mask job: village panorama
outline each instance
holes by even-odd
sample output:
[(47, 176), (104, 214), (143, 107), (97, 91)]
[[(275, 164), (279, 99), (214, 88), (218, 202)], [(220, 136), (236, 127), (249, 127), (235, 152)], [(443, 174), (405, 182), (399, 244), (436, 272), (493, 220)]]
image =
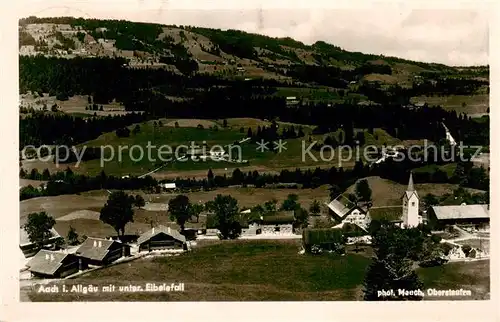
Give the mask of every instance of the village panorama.
[(308, 44), (289, 38), (275, 38), (247, 32), (194, 26), (66, 17), (43, 18), (32, 16), (19, 20), (19, 124), (20, 230), (19, 253), (20, 301), (28, 302), (115, 301), (373, 301), (490, 300), (489, 66), (454, 66), (351, 51), (321, 40)]

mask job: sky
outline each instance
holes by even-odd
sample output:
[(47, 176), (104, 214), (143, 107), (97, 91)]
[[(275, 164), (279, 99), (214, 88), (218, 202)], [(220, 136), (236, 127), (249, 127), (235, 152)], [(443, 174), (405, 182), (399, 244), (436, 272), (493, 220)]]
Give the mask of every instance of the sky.
[(434, 62), (450, 65), (488, 65), (489, 39), (489, 19), (488, 8), (481, 4), (458, 7), (449, 2), (433, 7), (419, 5), (414, 2), (380, 2), (356, 1), (356, 6), (351, 2), (338, 1), (333, 8), (332, 2), (314, 1), (270, 1), (262, 2), (249, 0), (245, 1), (217, 1), (185, 0), (181, 2), (174, 0), (109, 0), (105, 1), (93, 0), (19, 0), (18, 17), (25, 17), (30, 15), (43, 16), (77, 16), (90, 18), (115, 19), (228, 29), (236, 29), (278, 37), (290, 37), (308, 44), (321, 40), (341, 47), (346, 50), (400, 57), (417, 61)]

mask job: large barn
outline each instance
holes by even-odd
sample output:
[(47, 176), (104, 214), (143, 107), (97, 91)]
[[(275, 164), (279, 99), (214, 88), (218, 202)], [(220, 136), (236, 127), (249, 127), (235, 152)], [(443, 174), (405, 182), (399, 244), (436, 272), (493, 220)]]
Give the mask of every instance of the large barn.
[(485, 229), (489, 229), (489, 224), (490, 220), (489, 213), (489, 205), (481, 204), (468, 205), (462, 204), (464, 205), (437, 206), (433, 206), (429, 212), (429, 221), (438, 228), (442, 228), (453, 225), (468, 226), (480, 230)]
[(165, 249), (187, 249), (186, 242), (186, 237), (180, 233), (176, 230), (161, 225), (157, 227), (154, 227), (150, 230), (140, 236), (137, 242), (139, 246), (139, 250), (148, 250), (146, 251)]

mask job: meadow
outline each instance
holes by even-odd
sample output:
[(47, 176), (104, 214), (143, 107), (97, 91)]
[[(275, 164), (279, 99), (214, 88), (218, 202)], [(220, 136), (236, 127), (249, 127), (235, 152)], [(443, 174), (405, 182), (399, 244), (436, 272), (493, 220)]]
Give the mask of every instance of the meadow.
[[(343, 301), (354, 301), (363, 299), (363, 280), (370, 261), (372, 252), (369, 248), (357, 253), (352, 249), (348, 249), (346, 255), (342, 256), (327, 253), (319, 255), (299, 254), (301, 240), (267, 240), (251, 241), (240, 240), (236, 241), (215, 241), (195, 247), (190, 253), (172, 257), (151, 257), (117, 265), (88, 273), (71, 280), (64, 281), (66, 287), (77, 284), (92, 285), (100, 287), (110, 285), (140, 285), (144, 287), (146, 283), (162, 284), (185, 283), (184, 292), (136, 292), (90, 293), (86, 294), (72, 293), (45, 294), (27, 290), (30, 301)], [(473, 295), (471, 299), (489, 299), (489, 260), (477, 262), (449, 263), (441, 267), (421, 268), (417, 269), (418, 274), (424, 283), (424, 288), (451, 289), (470, 289)], [(447, 298), (438, 298), (426, 297), (425, 300), (442, 300)]]

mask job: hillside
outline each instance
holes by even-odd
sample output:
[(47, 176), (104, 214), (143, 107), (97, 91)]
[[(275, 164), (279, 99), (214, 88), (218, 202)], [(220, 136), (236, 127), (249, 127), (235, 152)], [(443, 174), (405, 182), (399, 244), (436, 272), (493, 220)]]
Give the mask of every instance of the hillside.
[(129, 66), (140, 68), (164, 67), (176, 72), (187, 74), (194, 72), (213, 74), (229, 77), (259, 77), (286, 80), (296, 79), (300, 71), (294, 66), (319, 66), (337, 68), (343, 71), (355, 72), (360, 79), (390, 84), (395, 82), (411, 84), (415, 77), (423, 73), (442, 73), (483, 77), (488, 77), (488, 68), (454, 68), (439, 64), (424, 63), (380, 55), (373, 55), (347, 51), (337, 46), (320, 41), (310, 45), (288, 38), (275, 38), (233, 30), (223, 30), (184, 26), (173, 26), (112, 20), (98, 20), (67, 17), (53, 18), (42, 18), (30, 17), (19, 21), (20, 55), (30, 55), (41, 53), (68, 58), (81, 57), (121, 57), (129, 60)]

